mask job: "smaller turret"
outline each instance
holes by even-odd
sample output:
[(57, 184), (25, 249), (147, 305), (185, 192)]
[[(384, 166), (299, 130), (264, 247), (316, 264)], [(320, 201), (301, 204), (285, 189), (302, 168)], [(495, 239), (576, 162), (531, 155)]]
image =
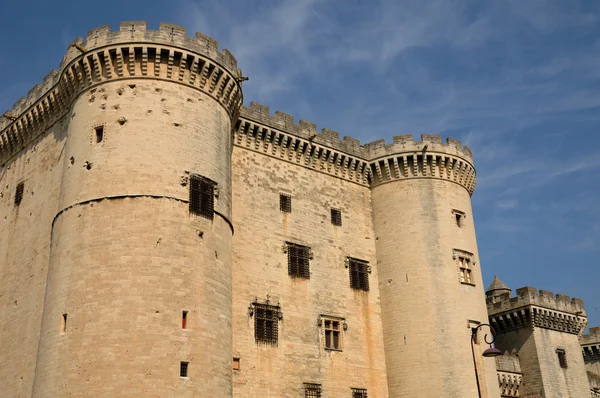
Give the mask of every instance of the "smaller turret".
[(508, 298), (510, 299), (511, 289), (504, 283), (495, 275), (493, 281), (486, 291), (486, 301), (488, 304), (497, 302), (496, 299), (498, 299), (498, 301), (502, 301), (504, 295), (508, 294)]

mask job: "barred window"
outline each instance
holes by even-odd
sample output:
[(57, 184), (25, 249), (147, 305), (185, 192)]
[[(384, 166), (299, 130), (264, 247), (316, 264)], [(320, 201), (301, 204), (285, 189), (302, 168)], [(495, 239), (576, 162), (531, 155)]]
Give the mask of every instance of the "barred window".
[(288, 273), (290, 276), (302, 278), (306, 279), (310, 279), (310, 248), (306, 246), (299, 245), (287, 242), (289, 243), (286, 243), (287, 247), (288, 261)]
[(288, 194), (280, 194), (280, 211), (288, 213), (292, 213), (292, 199), (290, 195)]
[(348, 266), (350, 274), (350, 285), (352, 289), (367, 291), (369, 291), (369, 275), (370, 267), (368, 262), (361, 260), (350, 258), (348, 258)]
[(214, 190), (216, 183), (204, 177), (197, 175), (190, 175), (189, 208), (189, 213), (197, 215), (212, 220), (214, 216)]
[(368, 398), (367, 391), (366, 389), (354, 388), (352, 388), (352, 398)]
[(188, 377), (188, 367), (189, 363), (187, 362), (182, 362), (184, 361), (180, 362), (180, 377)]
[(331, 350), (342, 350), (341, 339), (341, 324), (340, 320), (328, 319), (324, 319), (324, 332), (325, 348)]
[(561, 349), (557, 349), (556, 351), (558, 356), (559, 363), (561, 368), (568, 368), (567, 360), (565, 351)]
[(342, 225), (342, 221), (341, 210), (332, 208), (331, 211), (331, 223), (335, 226), (340, 226)]
[(278, 327), (279, 307), (266, 304), (262, 304), (254, 303), (255, 337), (255, 341), (273, 345), (277, 345), (278, 341)]
[(15, 192), (14, 203), (15, 206), (19, 206), (22, 201), (23, 197), (24, 189), (24, 182), (21, 182), (17, 184)]
[(305, 391), (305, 398), (319, 398), (322, 396), (321, 393), (321, 386), (320, 384), (308, 383), (304, 383)]

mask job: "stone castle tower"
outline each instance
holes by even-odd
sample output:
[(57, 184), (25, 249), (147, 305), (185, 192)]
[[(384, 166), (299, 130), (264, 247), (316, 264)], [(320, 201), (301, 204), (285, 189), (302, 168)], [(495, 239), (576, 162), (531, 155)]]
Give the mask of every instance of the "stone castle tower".
[(487, 319), (470, 197), (476, 186), (471, 150), (454, 140), (426, 134), (418, 142), (410, 135), (396, 136), (392, 144), (379, 141), (366, 145), (325, 128), (318, 134), (315, 125), (252, 103), (242, 108), (241, 73), (232, 55), (203, 34), (189, 39), (181, 27), (161, 23), (159, 31), (147, 30), (144, 22), (124, 22), (115, 33), (104, 25), (71, 45), (58, 71), (52, 72), (0, 120), (0, 278), (0, 364), (0, 379), (8, 396), (125, 396), (278, 397), (291, 396), (370, 397), (499, 396), (494, 361), (482, 358), (480, 344), (471, 345), (472, 331)]

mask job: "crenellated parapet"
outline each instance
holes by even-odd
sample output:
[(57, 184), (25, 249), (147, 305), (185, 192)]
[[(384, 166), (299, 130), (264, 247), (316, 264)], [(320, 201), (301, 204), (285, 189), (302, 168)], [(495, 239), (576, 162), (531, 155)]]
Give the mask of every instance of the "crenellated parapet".
[(595, 362), (600, 361), (600, 327), (593, 327), (589, 329), (589, 333), (582, 336), (580, 340), (580, 344), (582, 348), (584, 359), (586, 363)]
[(52, 71), (37, 85), (0, 118), (0, 165), (5, 163), (12, 156), (67, 113), (73, 100), (83, 91), (108, 81), (123, 79), (155, 79), (171, 81), (198, 89), (212, 97), (226, 109), (232, 120), (237, 119), (242, 101), (242, 93), (239, 81), (241, 72), (234, 57), (226, 50), (219, 52), (216, 41), (198, 32), (194, 38), (187, 37), (185, 28), (171, 24), (161, 23), (158, 31), (147, 30), (145, 22), (121, 22), (119, 31), (110, 31), (108, 24), (89, 31), (86, 39), (77, 38), (68, 49), (59, 69)]
[(532, 287), (518, 288), (516, 297), (512, 297), (510, 292), (499, 295), (493, 298), (489, 297), (487, 301), (488, 314), (491, 323), (497, 332), (504, 332), (531, 327), (538, 327), (578, 335), (582, 334), (587, 324), (587, 318), (582, 300), (559, 294), (555, 295), (551, 292), (543, 290), (538, 290)]
[(518, 356), (505, 352), (504, 355), (497, 356), (495, 359), (498, 379), (499, 386), (502, 397), (520, 397), (520, 387), (522, 383), (522, 373)]
[(412, 178), (433, 178), (451, 181), (461, 185), (472, 195), (475, 188), (475, 170), (472, 164), (472, 155), (470, 149), (459, 142), (449, 138), (443, 143), (441, 137), (436, 135), (422, 135), (420, 141), (414, 140), (411, 134), (394, 137), (392, 144), (386, 145), (384, 139), (363, 145), (356, 139), (346, 136), (341, 141), (338, 132), (324, 128), (319, 133), (315, 124), (301, 119), (297, 125), (291, 115), (277, 111), (272, 115), (268, 107), (252, 102), (249, 107), (242, 107), (239, 123), (236, 127), (236, 145), (277, 157), (365, 185), (375, 186), (383, 183)]

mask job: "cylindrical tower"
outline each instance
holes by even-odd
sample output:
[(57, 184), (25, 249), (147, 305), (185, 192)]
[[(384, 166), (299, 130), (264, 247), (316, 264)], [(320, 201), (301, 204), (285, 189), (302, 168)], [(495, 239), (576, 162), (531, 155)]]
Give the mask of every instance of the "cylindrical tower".
[(59, 204), (52, 228), (52, 244), (38, 358), (34, 386), (34, 397), (76, 395), (95, 396), (231, 396), (231, 179), (231, 131), (242, 101), (235, 59), (226, 51), (219, 53), (215, 41), (201, 34), (189, 39), (181, 27), (161, 23), (159, 31), (148, 31), (144, 22), (124, 22), (117, 33), (104, 26), (89, 32), (85, 43), (78, 39), (63, 62), (58, 92), (65, 92), (71, 108), (68, 134), (63, 153), (63, 173)]
[(478, 387), (482, 397), (499, 397), (494, 360), (482, 357), (483, 334), (490, 332), (483, 328), (471, 350), (471, 335), (476, 326), (488, 322), (470, 198), (475, 186), (475, 174), (470, 150), (457, 141), (449, 139), (443, 144), (439, 136), (423, 135), (421, 141), (414, 142), (411, 134), (395, 137), (392, 146), (381, 141), (366, 145), (371, 162), (373, 215), (381, 296), (382, 317), (389, 391), (390, 397), (478, 397)]

